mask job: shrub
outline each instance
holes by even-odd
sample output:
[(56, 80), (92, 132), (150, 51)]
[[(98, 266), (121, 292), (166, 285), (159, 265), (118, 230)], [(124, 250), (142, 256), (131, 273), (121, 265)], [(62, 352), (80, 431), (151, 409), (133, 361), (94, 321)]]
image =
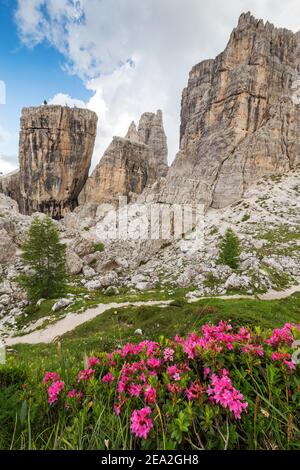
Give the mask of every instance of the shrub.
[(105, 247), (103, 243), (101, 242), (99, 242), (95, 244), (94, 247), (94, 251), (97, 252), (103, 252), (105, 249)]
[(28, 233), (27, 239), (23, 246), (22, 259), (29, 269), (29, 273), (21, 275), (19, 278), (20, 285), (26, 290), (28, 295), (31, 300), (35, 301), (41, 298), (48, 298), (57, 296), (63, 292), (65, 288), (66, 278), (65, 246), (59, 242), (59, 234), (53, 222), (48, 216), (42, 219), (35, 218), (31, 224)]
[(239, 264), (240, 251), (240, 243), (239, 239), (232, 229), (227, 229), (226, 233), (221, 242), (220, 245), (219, 263), (222, 264), (227, 265), (233, 269), (237, 269)]
[[(48, 401), (48, 412), (45, 418), (51, 425), (47, 432), (56, 439), (56, 430), (61, 429), (60, 441), (62, 448), (103, 448), (109, 438), (109, 449), (189, 449), (193, 448), (208, 449), (300, 449), (299, 417), (297, 410), (300, 396), (299, 381), (299, 372), (292, 360), (292, 346), (295, 339), (300, 336), (300, 327), (288, 324), (271, 332), (242, 327), (235, 329), (228, 323), (221, 321), (218, 325), (206, 324), (198, 331), (185, 338), (176, 336), (172, 341), (162, 337), (158, 342), (145, 340), (136, 345), (130, 343), (111, 352), (97, 355), (85, 360), (85, 369), (67, 370), (63, 367), (61, 373), (47, 372), (44, 377), (44, 401)], [(40, 408), (39, 395), (36, 389), (28, 393)], [(42, 442), (34, 441), (37, 448), (45, 442), (47, 434), (43, 433)]]

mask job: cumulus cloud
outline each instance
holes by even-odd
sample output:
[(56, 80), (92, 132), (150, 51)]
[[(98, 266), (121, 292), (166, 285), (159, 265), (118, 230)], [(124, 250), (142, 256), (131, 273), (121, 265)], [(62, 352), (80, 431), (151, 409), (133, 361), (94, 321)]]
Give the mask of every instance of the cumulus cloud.
[(67, 94), (62, 93), (58, 93), (51, 99), (50, 99), (48, 103), (54, 105), (59, 105), (73, 107), (75, 107), (73, 106), (85, 108), (86, 106), (85, 102), (81, 100), (74, 98)]
[[(188, 73), (192, 66), (201, 60), (213, 57), (224, 49), (232, 28), (236, 25), (239, 14), (250, 9), (256, 16), (294, 30), (299, 30), (300, 6), (298, 0), (226, 0), (211, 0), (207, 2), (196, 0), (55, 0), (19, 0), (16, 17), (21, 40), (30, 48), (46, 40), (64, 55), (66, 71), (78, 75), (88, 89), (95, 93), (86, 106), (99, 114), (99, 129), (94, 158), (96, 162), (114, 134), (124, 135), (131, 120), (137, 120), (142, 112), (161, 108), (164, 112), (164, 117), (169, 146), (169, 161), (173, 160), (178, 147), (181, 92), (187, 81)], [(58, 94), (53, 99), (66, 99), (66, 95)]]

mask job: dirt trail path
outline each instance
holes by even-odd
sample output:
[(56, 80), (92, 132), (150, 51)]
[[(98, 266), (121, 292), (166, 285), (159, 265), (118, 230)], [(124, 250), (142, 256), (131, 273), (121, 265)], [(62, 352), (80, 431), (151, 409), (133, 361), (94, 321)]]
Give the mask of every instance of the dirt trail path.
[(210, 297), (200, 297), (192, 299), (188, 302), (194, 303), (200, 300), (205, 299), (207, 300), (212, 298), (217, 299), (226, 300), (233, 299), (254, 299), (271, 301), (272, 300), (279, 300), (284, 299), (289, 297), (295, 293), (300, 292), (300, 285), (296, 285), (298, 286), (293, 286), (283, 291), (279, 291), (271, 290), (264, 294), (260, 294), (256, 296), (252, 295), (238, 295), (240, 294), (233, 295), (229, 295)]
[[(55, 323), (48, 325), (45, 329), (37, 330), (23, 336), (7, 338), (6, 343), (7, 346), (11, 346), (15, 344), (27, 344), (50, 343), (54, 341), (57, 338), (74, 329), (78, 326), (94, 318), (108, 310), (113, 309), (117, 309), (131, 306), (135, 307), (161, 305), (161, 306), (168, 305), (173, 301), (169, 300), (167, 301), (130, 302), (120, 303), (100, 304), (93, 308), (88, 309), (82, 313), (69, 313), (63, 319), (59, 320)], [(281, 292), (272, 290), (266, 293), (257, 296), (249, 295), (234, 295), (214, 297), (213, 298), (225, 300), (234, 299), (256, 299), (269, 301), (287, 298), (297, 292), (300, 292), (300, 285), (298, 285)], [(203, 297), (201, 298), (196, 298), (189, 301), (191, 303), (201, 300), (213, 299), (210, 297)]]
[(94, 318), (108, 310), (113, 309), (117, 309), (130, 306), (137, 307), (143, 306), (166, 305), (170, 304), (172, 300), (167, 301), (158, 301), (136, 302), (113, 303), (105, 304), (100, 304), (94, 308), (90, 308), (81, 313), (69, 313), (62, 319), (54, 323), (49, 325), (44, 329), (37, 330), (23, 336), (15, 337), (11, 337), (4, 341), (8, 347), (15, 344), (27, 344), (50, 343), (67, 332), (73, 330), (78, 326)]

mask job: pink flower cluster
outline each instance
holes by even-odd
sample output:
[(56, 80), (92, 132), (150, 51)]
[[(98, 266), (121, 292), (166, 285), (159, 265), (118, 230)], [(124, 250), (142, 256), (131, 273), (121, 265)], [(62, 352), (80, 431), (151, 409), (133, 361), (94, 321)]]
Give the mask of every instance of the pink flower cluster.
[(231, 325), (224, 321), (222, 321), (217, 325), (213, 325), (207, 324), (202, 326), (202, 335), (200, 336), (195, 333), (193, 333), (185, 340), (176, 336), (175, 340), (182, 345), (183, 349), (187, 354), (189, 359), (193, 359), (199, 355), (201, 350), (207, 351), (211, 351), (216, 353), (228, 350), (234, 350), (235, 345), (239, 346), (241, 351), (246, 353), (250, 353), (262, 356), (264, 353), (262, 348), (251, 343), (251, 333), (247, 328), (241, 327), (237, 333), (234, 333)]
[(281, 362), (287, 366), (290, 370), (294, 370), (296, 369), (296, 365), (293, 363), (291, 359), (292, 357), (290, 353), (278, 352), (274, 352), (272, 355), (272, 360)]
[(211, 384), (206, 391), (211, 398), (212, 402), (219, 404), (233, 412), (236, 419), (241, 419), (241, 413), (248, 408), (248, 403), (244, 401), (244, 396), (237, 390), (233, 386), (227, 370), (223, 368), (221, 375), (213, 374), (211, 376)]
[(131, 430), (133, 434), (137, 437), (144, 438), (142, 439), (147, 439), (149, 433), (153, 427), (153, 425), (152, 418), (148, 416), (151, 415), (151, 409), (150, 407), (146, 407), (139, 410), (134, 410), (131, 417)]
[(48, 391), (48, 403), (51, 405), (57, 401), (60, 393), (64, 388), (65, 384), (63, 381), (62, 381), (59, 380), (54, 382), (49, 386)]
[[(88, 359), (88, 367), (77, 374), (77, 385), (70, 388), (63, 393), (65, 386), (56, 372), (47, 372), (44, 377), (44, 384), (48, 386), (48, 404), (66, 400), (65, 407), (71, 411), (78, 405), (84, 405), (84, 396), (89, 397), (89, 383), (94, 387), (101, 387), (98, 393), (107, 393), (108, 388), (114, 387), (117, 392), (109, 395), (114, 397), (111, 404), (117, 417), (129, 408), (131, 413), (130, 428), (135, 437), (146, 439), (154, 426), (157, 410), (162, 408), (170, 401), (170, 407), (182, 406), (197, 407), (205, 403), (213, 406), (218, 405), (232, 413), (235, 419), (240, 420), (243, 412), (247, 410), (248, 404), (243, 395), (233, 384), (234, 378), (225, 367), (228, 351), (231, 363), (233, 355), (248, 367), (251, 360), (251, 367), (258, 365), (261, 369), (267, 361), (280, 362), (280, 366), (291, 373), (296, 368), (291, 359), (291, 346), (294, 340), (293, 333), (293, 325), (289, 324), (275, 330), (267, 340), (265, 335), (258, 335), (248, 328), (242, 327), (235, 331), (230, 323), (222, 321), (217, 325), (207, 324), (202, 326), (201, 333), (192, 333), (185, 339), (177, 336), (172, 340), (165, 340), (161, 343), (145, 340), (136, 345), (130, 343), (107, 354), (103, 353), (99, 357), (93, 356)], [(79, 383), (82, 391), (76, 389)]]
[(44, 376), (43, 381), (44, 384), (48, 384), (50, 382), (56, 381), (60, 379), (60, 377), (58, 373), (52, 372), (46, 372)]
[(294, 340), (293, 334), (292, 331), (293, 325), (289, 323), (288, 323), (283, 326), (285, 327), (279, 328), (274, 330), (271, 337), (266, 341), (266, 343), (274, 347), (281, 345), (288, 344), (286, 345), (291, 346)]

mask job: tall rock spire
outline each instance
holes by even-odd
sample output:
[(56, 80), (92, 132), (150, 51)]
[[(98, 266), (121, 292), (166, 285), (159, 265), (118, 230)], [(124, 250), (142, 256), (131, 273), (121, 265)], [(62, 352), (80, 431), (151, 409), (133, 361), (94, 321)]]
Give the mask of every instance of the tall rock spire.
[(119, 200), (119, 196), (127, 196), (129, 202), (134, 199), (136, 195), (141, 194), (145, 188), (151, 186), (162, 177), (166, 175), (168, 169), (167, 162), (167, 141), (163, 126), (162, 114), (161, 110), (156, 113), (144, 113), (141, 118), (137, 129), (134, 122), (131, 123), (125, 138), (119, 137), (114, 137), (111, 143), (93, 172), (80, 195), (79, 200), (81, 204), (92, 202), (97, 204), (106, 203), (117, 205)]
[(67, 212), (74, 209), (78, 204), (78, 196), (87, 179), (93, 151), (97, 124), (97, 115), (93, 112), (86, 109), (47, 105), (33, 108), (26, 108), (22, 109), (19, 152), (20, 175), (19, 173), (21, 198), (19, 202), (21, 213), (30, 214), (36, 211), (44, 212), (55, 218), (60, 218)]
[(181, 114), (180, 150), (168, 173), (167, 180), (156, 199), (169, 202), (201, 202), (217, 208), (226, 206), (241, 198), (247, 187), (264, 176), (282, 174), (300, 163), (300, 101), (296, 99), (297, 87), (299, 96), (300, 44), (299, 35), (285, 29), (277, 29), (273, 25), (254, 18), (249, 12), (241, 15), (237, 27), (232, 31), (226, 50), (213, 60), (207, 60), (196, 65), (191, 70), (187, 87), (183, 90)]

